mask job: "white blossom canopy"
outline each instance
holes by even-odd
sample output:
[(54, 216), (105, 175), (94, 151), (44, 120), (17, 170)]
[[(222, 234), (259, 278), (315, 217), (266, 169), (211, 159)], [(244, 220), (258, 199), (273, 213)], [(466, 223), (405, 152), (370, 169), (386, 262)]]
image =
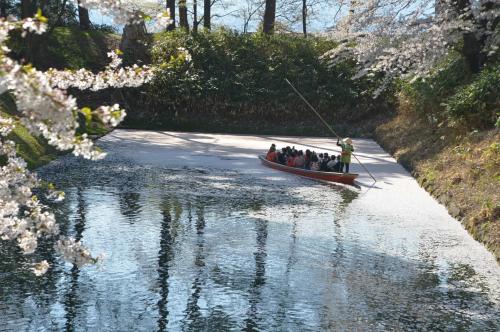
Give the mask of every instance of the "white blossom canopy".
[(427, 75), (467, 33), (484, 42), (481, 51), (491, 57), (495, 55), (500, 41), (497, 26), (500, 10), (498, 1), (460, 0), (409, 0), (403, 1), (385, 0), (341, 1), (339, 5), (346, 4), (349, 8), (328, 35), (341, 42), (340, 46), (327, 53), (325, 57), (335, 63), (346, 58), (354, 58), (360, 68), (355, 78), (382, 72), (385, 76), (384, 84), (380, 87), (379, 92), (395, 77), (418, 79)]

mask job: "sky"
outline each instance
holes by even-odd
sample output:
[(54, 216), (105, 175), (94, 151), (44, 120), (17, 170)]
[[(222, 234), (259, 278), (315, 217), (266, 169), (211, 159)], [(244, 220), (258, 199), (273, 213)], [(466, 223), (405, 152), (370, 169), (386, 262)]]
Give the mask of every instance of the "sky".
[[(215, 4), (212, 10), (213, 15), (212, 22), (213, 26), (224, 26), (241, 31), (243, 30), (244, 20), (242, 16), (242, 11), (246, 8), (247, 0), (218, 0), (222, 2)], [(310, 20), (308, 28), (309, 32), (320, 32), (333, 25), (333, 21), (336, 10), (335, 6), (322, 4), (318, 5), (313, 8), (314, 14)], [(94, 24), (103, 24), (112, 25), (121, 31), (122, 27), (114, 25), (111, 17), (102, 15), (96, 11), (90, 11), (91, 19)], [(257, 13), (249, 25), (249, 31), (255, 31), (263, 18)], [(198, 17), (200, 18), (203, 14), (203, 1), (198, 0)], [(302, 32), (302, 26), (300, 22), (296, 24), (292, 25), (293, 31)], [(277, 15), (277, 21), (285, 21), (280, 15), (279, 9)], [(191, 11), (193, 0), (188, 0), (188, 7)], [(293, 13), (300, 14), (300, 7)], [(278, 7), (281, 2), (278, 0)], [(151, 2), (156, 3), (159, 1), (152, 1)], [(192, 18), (189, 23), (192, 24)], [(326, 3), (331, 1), (325, 0)]]

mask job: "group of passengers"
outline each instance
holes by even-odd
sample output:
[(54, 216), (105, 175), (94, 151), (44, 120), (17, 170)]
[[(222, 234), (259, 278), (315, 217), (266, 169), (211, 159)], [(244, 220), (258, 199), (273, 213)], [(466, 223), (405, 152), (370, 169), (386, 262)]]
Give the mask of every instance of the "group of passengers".
[(327, 153), (317, 153), (308, 149), (304, 152), (303, 150), (296, 150), (295, 147), (290, 148), (289, 146), (281, 148), (281, 150), (277, 149), (275, 144), (272, 144), (266, 156), (267, 160), (291, 167), (301, 168), (314, 171), (337, 172), (342, 172), (349, 173), (349, 166), (351, 159), (351, 155), (354, 150), (350, 137), (342, 141), (338, 140), (337, 145), (341, 147), (342, 151), (341, 155), (334, 156)]

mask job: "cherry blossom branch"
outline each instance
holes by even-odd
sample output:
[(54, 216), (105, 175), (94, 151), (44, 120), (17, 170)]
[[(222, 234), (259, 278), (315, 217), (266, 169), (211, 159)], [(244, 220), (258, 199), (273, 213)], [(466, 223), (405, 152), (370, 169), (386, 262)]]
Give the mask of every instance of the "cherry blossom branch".
[(486, 11), (481, 11), (474, 16), (470, 11), (458, 13), (451, 9), (453, 5), (452, 0), (442, 0), (444, 10), (435, 12), (435, 1), (408, 1), (404, 2), (388, 0), (367, 0), (351, 2), (352, 11), (340, 21), (336, 28), (330, 33), (331, 37), (342, 42), (340, 46), (326, 53), (323, 58), (328, 60), (335, 64), (347, 58), (356, 60), (358, 67), (358, 72), (353, 78), (373, 76), (377, 73), (381, 73), (385, 76), (381, 88), (377, 90), (376, 94), (382, 91), (386, 83), (397, 77), (417, 79), (427, 76), (461, 39), (465, 31), (475, 34), (479, 39), (485, 37), (488, 41), (485, 45), (485, 51), (490, 57), (498, 51), (499, 32), (487, 31), (476, 23), (483, 17), (492, 20), (500, 14), (498, 6)]
[[(82, 89), (98, 90), (111, 87), (117, 88), (138, 86), (151, 80), (154, 74), (152, 68), (135, 66), (122, 68), (118, 52), (110, 52), (111, 63), (101, 72), (95, 74), (87, 70), (67, 71), (50, 70), (46, 72), (41, 72), (30, 66), (21, 64), (7, 55), (10, 51), (6, 45), (11, 31), (21, 28), (23, 38), (28, 33), (43, 34), (47, 28), (47, 20), (39, 10), (35, 17), (17, 21), (10, 19), (0, 18), (0, 93), (9, 92), (13, 95), (19, 115), (17, 120), (0, 116), (0, 239), (15, 241), (23, 253), (27, 255), (35, 252), (40, 237), (59, 237), (59, 229), (55, 216), (39, 200), (31, 189), (43, 187), (43, 183), (32, 173), (28, 170), (26, 162), (17, 155), (15, 143), (8, 137), (17, 124), (22, 124), (32, 135), (42, 135), (53, 146), (60, 150), (72, 150), (73, 155), (95, 160), (103, 158), (105, 154), (96, 147), (86, 134), (78, 135), (77, 113), (82, 114), (87, 120), (98, 119), (105, 125), (116, 126), (124, 119), (126, 113), (117, 104), (110, 106), (101, 106), (94, 110), (85, 107), (79, 110), (75, 99), (65, 91), (71, 87)], [(59, 238), (56, 244), (56, 249), (66, 260), (78, 265), (96, 262), (96, 258), (79, 242), (71, 238)], [(130, 18), (145, 17), (142, 11), (139, 16), (135, 7), (131, 7), (120, 1), (99, 1), (81, 0), (82, 5), (111, 12), (130, 22)], [(55, 190), (52, 185), (46, 188), (46, 198), (57, 201), (64, 198), (64, 193)], [(42, 275), (51, 267), (45, 260), (32, 265), (33, 272), (37, 275)], [(166, 24), (169, 20), (168, 13), (161, 12), (155, 16), (157, 21)], [(189, 61), (191, 55), (182, 49), (184, 61)]]

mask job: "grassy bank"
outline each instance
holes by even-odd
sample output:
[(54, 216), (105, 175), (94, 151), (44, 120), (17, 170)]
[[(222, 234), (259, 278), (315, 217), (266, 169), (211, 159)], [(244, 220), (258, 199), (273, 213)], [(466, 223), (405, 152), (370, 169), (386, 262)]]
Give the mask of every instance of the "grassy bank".
[[(18, 123), (16, 123), (15, 129), (9, 134), (8, 138), (15, 142), (18, 155), (26, 161), (29, 169), (34, 169), (43, 165), (55, 159), (58, 154), (56, 150), (47, 144), (47, 142), (42, 138), (36, 137), (29, 133), (27, 129)], [(7, 117), (16, 118), (17, 111), (14, 102), (8, 94), (0, 95), (0, 116)]]
[(437, 130), (429, 126), (426, 122), (412, 114), (398, 114), (394, 119), (387, 123), (378, 127), (376, 134), (377, 141), (403, 165), (410, 171), (420, 184), (424, 188), (441, 203), (446, 206), (451, 215), (461, 221), (463, 225), (475, 239), (485, 244), (493, 253), (500, 262), (500, 146), (500, 132), (496, 129), (468, 133), (464, 136), (455, 136), (445, 129)]
[(500, 260), (500, 134), (498, 120), (500, 113), (500, 68), (498, 64), (491, 64), (477, 74), (466, 73), (459, 57), (455, 57), (445, 62), (428, 80), (403, 85), (398, 98), (399, 102), (397, 115), (389, 121), (378, 127), (375, 134), (377, 141), (413, 174), (422, 187), (446, 207), (451, 215), (459, 220), (475, 239), (483, 243)]

